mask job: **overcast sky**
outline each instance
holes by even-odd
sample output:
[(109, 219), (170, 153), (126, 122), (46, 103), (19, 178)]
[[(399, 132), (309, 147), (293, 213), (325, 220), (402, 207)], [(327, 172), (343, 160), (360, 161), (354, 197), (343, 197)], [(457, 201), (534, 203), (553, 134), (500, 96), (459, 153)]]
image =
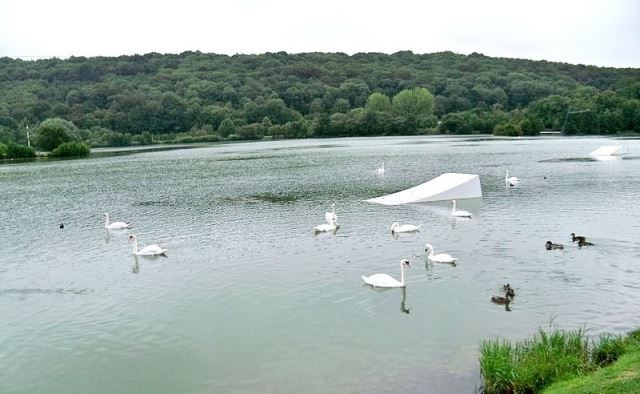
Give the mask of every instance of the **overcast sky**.
[(278, 52), (379, 52), (390, 53), (408, 49), (416, 53), (429, 53), (447, 50), (464, 54), (478, 52), (489, 56), (545, 60), (618, 67), (640, 67), (640, 1), (636, 0), (391, 0), (262, 0), (183, 0), (179, 1), (147, 0), (0, 0), (0, 56), (28, 58), (82, 56), (113, 56), (148, 52), (177, 53), (189, 50), (224, 54)]

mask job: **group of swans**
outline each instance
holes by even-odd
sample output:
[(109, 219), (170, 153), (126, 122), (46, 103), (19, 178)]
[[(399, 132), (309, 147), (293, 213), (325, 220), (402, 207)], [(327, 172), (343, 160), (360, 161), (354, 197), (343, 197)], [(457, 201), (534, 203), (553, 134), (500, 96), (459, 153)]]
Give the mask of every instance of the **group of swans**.
[[(138, 248), (138, 244), (136, 235), (132, 234), (128, 237), (129, 242), (133, 242), (133, 254), (143, 256), (151, 256), (166, 255), (166, 250), (155, 244), (148, 245), (139, 250)], [(115, 230), (113, 231), (130, 229), (133, 227), (131, 223), (121, 222), (114, 222), (110, 223), (108, 213), (104, 213), (105, 222), (104, 228), (110, 231)]]
[[(369, 286), (382, 288), (395, 288), (400, 287), (404, 288), (406, 286), (405, 271), (405, 267), (411, 267), (410, 262), (403, 258), (400, 262), (401, 272), (400, 281), (387, 274), (376, 274), (369, 276), (361, 276), (362, 280)], [(427, 243), (424, 250), (430, 252), (427, 258), (429, 262), (454, 264), (459, 259), (443, 253), (434, 255), (433, 245)]]
[(325, 220), (328, 222), (314, 227), (314, 233), (334, 231), (336, 230), (341, 226), (337, 222), (338, 218), (335, 209), (335, 204), (331, 204), (331, 210), (326, 212), (325, 213)]

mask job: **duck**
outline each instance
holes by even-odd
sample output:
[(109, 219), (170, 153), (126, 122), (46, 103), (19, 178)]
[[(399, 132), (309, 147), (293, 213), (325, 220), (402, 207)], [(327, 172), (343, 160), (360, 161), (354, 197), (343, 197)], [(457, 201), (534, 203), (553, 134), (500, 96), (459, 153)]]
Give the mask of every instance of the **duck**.
[(166, 255), (166, 249), (163, 249), (159, 246), (155, 244), (148, 245), (143, 248), (139, 250), (138, 249), (137, 236), (131, 233), (128, 238), (129, 242), (133, 242), (133, 254), (136, 255), (157, 256), (158, 255)]
[(130, 229), (132, 228), (132, 224), (123, 222), (116, 222), (110, 223), (109, 219), (109, 215), (108, 213), (104, 213), (105, 219), (105, 225), (104, 227), (109, 230), (113, 230)]
[(547, 241), (545, 244), (546, 250), (551, 250), (562, 249), (565, 247), (561, 244), (553, 243), (551, 241)]
[(420, 229), (421, 225), (415, 225), (407, 224), (401, 225), (397, 222), (394, 222), (391, 226), (391, 232), (394, 233), (413, 232), (420, 231)]
[(326, 212), (325, 213), (325, 217), (326, 221), (330, 224), (334, 221), (337, 222), (337, 215), (335, 211), (335, 204), (331, 204), (331, 210)]
[(585, 240), (586, 239), (581, 239), (579, 240), (578, 241), (578, 245), (579, 247), (588, 246), (593, 246), (594, 244)]
[(383, 161), (381, 167), (377, 169), (377, 173), (380, 174), (384, 174), (385, 172), (384, 163)]
[(425, 243), (425, 252), (428, 250), (429, 254), (427, 258), (429, 261), (439, 263), (456, 264), (457, 258), (453, 257), (448, 254), (443, 253), (435, 255), (433, 254), (434, 252), (433, 246), (429, 243)]
[(389, 275), (385, 274), (375, 274), (368, 277), (365, 276), (361, 276), (362, 280), (368, 285), (373, 287), (390, 288), (396, 288), (398, 287), (403, 288), (406, 286), (405, 277), (405, 266), (411, 267), (410, 262), (405, 259), (400, 260), (401, 272), (401, 280), (399, 281)]
[(64, 229), (64, 223), (60, 223), (59, 227), (60, 229)]
[(576, 236), (575, 233), (571, 233), (572, 241), (573, 242), (583, 240), (581, 241), (586, 241), (586, 238), (583, 236)]
[(508, 305), (511, 301), (511, 297), (509, 297), (508, 293), (505, 293), (505, 296), (492, 296), (491, 298), (491, 302), (498, 304), (504, 305)]
[(502, 287), (505, 292), (506, 292), (506, 296), (510, 297), (512, 300), (515, 296), (515, 292), (513, 288), (511, 287), (509, 283), (506, 284), (502, 286)]
[(506, 170), (505, 180), (505, 184), (508, 186), (514, 186), (519, 183), (519, 178), (515, 177), (509, 177), (508, 170)]
[(325, 232), (334, 231), (338, 229), (340, 227), (335, 220), (332, 220), (331, 222), (319, 225), (314, 228), (314, 233)]
[(453, 217), (457, 217), (470, 218), (472, 217), (471, 213), (468, 212), (463, 210), (457, 210), (456, 207), (456, 199), (452, 200), (452, 207), (451, 214), (449, 214)]

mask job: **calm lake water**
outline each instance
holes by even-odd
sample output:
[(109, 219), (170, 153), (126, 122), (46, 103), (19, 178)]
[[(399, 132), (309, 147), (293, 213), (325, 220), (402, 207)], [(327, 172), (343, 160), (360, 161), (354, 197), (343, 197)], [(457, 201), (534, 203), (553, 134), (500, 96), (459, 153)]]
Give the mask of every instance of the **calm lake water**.
[[(0, 392), (23, 393), (212, 393), (388, 392), (427, 393), (473, 392), (479, 384), (478, 342), (491, 338), (521, 339), (554, 321), (561, 328), (588, 327), (590, 334), (621, 333), (640, 326), (640, 171), (640, 140), (619, 140), (626, 150), (624, 159), (606, 162), (590, 161), (587, 153), (612, 140), (589, 138), (514, 140), (418, 137), (257, 142), (86, 159), (0, 165)], [(479, 173), (484, 195), (483, 199), (459, 201), (459, 208), (473, 212), (473, 219), (450, 219), (448, 202), (391, 207), (369, 204), (363, 200), (414, 186), (446, 172)], [(113, 220), (130, 221), (141, 244), (156, 243), (168, 248), (168, 258), (133, 258), (126, 232), (107, 234), (101, 213), (108, 212)], [(400, 258), (412, 261), (405, 295), (401, 289), (374, 290), (364, 285), (359, 276), (386, 272), (398, 278)], [(426, 266), (425, 241), (459, 258), (458, 266)], [(335, 202), (341, 228), (334, 234), (312, 234), (330, 204)], [(488, 301), (509, 281), (517, 294), (510, 313)], [(389, 226), (394, 222), (422, 224), (422, 232), (392, 237)], [(581, 248), (570, 242), (571, 231), (588, 237), (596, 246)], [(505, 169), (522, 182), (508, 191), (504, 183)], [(563, 251), (545, 251), (546, 240), (565, 243)], [(384, 159), (386, 172), (383, 178), (375, 172)]]

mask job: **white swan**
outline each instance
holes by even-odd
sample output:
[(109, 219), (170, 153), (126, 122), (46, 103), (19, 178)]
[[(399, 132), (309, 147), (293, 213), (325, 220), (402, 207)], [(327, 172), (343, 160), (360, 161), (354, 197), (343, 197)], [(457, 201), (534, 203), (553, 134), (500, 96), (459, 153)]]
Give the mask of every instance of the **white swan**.
[(443, 254), (445, 253), (434, 255), (433, 252), (434, 252), (433, 247), (431, 244), (427, 243), (425, 246), (425, 251), (429, 251), (428, 259), (429, 261), (438, 263), (442, 263), (455, 264), (458, 259), (453, 257), (448, 254)]
[(419, 226), (409, 224), (401, 225), (397, 222), (394, 222), (391, 226), (391, 232), (393, 233), (414, 232), (419, 231), (421, 226), (422, 225), (417, 225)]
[(338, 217), (335, 211), (335, 204), (331, 204), (331, 211), (329, 211), (325, 212), (325, 217), (326, 221), (330, 224), (333, 222), (337, 222)]
[(451, 216), (454, 217), (461, 217), (470, 218), (472, 217), (471, 213), (468, 212), (463, 210), (457, 210), (456, 207), (456, 199), (452, 200), (452, 205)]
[(132, 228), (132, 224), (123, 222), (116, 222), (110, 223), (109, 220), (109, 215), (108, 213), (104, 213), (105, 219), (105, 228), (111, 230), (128, 229)]
[(515, 177), (509, 177), (508, 170), (506, 170), (505, 180), (505, 184), (508, 186), (514, 186), (519, 183), (519, 178)]
[(383, 161), (381, 167), (377, 169), (377, 173), (380, 174), (384, 174), (385, 172), (384, 163)]
[(319, 225), (314, 228), (314, 233), (323, 232), (334, 231), (338, 229), (340, 227), (335, 220), (332, 220), (331, 222)]
[(385, 274), (375, 274), (368, 277), (362, 275), (361, 277), (365, 283), (371, 286), (376, 287), (392, 288), (401, 287), (405, 287), (405, 274), (404, 269), (405, 265), (410, 267), (410, 262), (405, 259), (400, 260), (401, 272), (401, 280), (399, 281), (389, 275)]
[(148, 245), (143, 248), (139, 251), (138, 248), (137, 237), (132, 233), (129, 237), (129, 242), (133, 242), (133, 255), (165, 255), (167, 249), (163, 249), (159, 246), (155, 244)]

